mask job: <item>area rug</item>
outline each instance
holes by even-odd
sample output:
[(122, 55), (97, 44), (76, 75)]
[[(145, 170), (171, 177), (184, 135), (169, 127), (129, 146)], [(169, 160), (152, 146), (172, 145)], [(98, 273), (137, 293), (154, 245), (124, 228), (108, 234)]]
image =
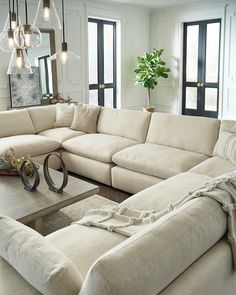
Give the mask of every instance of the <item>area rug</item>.
[(118, 204), (110, 200), (99, 195), (94, 195), (90, 197), (89, 197), (69, 206), (66, 207), (57, 212), (51, 214), (43, 218), (42, 233), (44, 236), (49, 234), (55, 231), (70, 225), (71, 223), (80, 219), (85, 215), (88, 210), (100, 208), (102, 206), (107, 205), (111, 205)]

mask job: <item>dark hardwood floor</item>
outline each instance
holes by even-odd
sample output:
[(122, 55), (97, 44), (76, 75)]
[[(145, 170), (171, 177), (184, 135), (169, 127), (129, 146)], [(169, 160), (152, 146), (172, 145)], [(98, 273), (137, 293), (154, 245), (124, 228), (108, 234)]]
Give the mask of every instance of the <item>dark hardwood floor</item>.
[(109, 186), (105, 185), (84, 177), (82, 177), (70, 172), (70, 175), (75, 177), (89, 182), (98, 186), (99, 186), (99, 195), (116, 202), (119, 203), (123, 202), (126, 199), (131, 196), (131, 194), (115, 189)]

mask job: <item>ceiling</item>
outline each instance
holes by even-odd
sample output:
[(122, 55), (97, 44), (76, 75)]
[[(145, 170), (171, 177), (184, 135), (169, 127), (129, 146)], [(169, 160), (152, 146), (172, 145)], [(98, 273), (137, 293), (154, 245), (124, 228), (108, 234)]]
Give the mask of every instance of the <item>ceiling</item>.
[(172, 6), (183, 4), (191, 3), (196, 2), (200, 2), (197, 0), (106, 0), (106, 2), (114, 2), (126, 4), (132, 5), (136, 5), (151, 8), (156, 8)]

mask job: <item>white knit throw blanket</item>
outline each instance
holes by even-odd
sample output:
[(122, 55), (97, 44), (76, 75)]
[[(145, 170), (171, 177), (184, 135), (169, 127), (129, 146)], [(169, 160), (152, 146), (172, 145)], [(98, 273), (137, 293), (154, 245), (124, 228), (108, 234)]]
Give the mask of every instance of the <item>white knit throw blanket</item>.
[(135, 210), (130, 209), (123, 206), (108, 206), (93, 210), (88, 211), (85, 217), (74, 223), (87, 226), (93, 226), (113, 231), (128, 237), (142, 230), (147, 226), (155, 222), (163, 216), (172, 211), (180, 207), (187, 202), (195, 198), (204, 197), (209, 197), (220, 203), (222, 208), (228, 215), (228, 232), (227, 237), (232, 249), (234, 264), (236, 267), (236, 170), (235, 172), (218, 177), (207, 183), (203, 186), (188, 192), (185, 197), (174, 203), (169, 204), (165, 210), (156, 213), (154, 210), (147, 211)]

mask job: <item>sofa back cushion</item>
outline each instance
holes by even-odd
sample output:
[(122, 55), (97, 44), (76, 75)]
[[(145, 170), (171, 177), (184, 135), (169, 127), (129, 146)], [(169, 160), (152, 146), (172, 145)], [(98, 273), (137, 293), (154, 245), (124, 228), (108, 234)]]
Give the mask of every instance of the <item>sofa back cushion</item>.
[(76, 105), (74, 109), (74, 117), (71, 125), (71, 129), (78, 131), (81, 131), (87, 133), (97, 133), (97, 126), (98, 118), (101, 108), (100, 106), (86, 105)]
[(236, 133), (226, 132), (228, 131), (224, 131), (220, 132), (219, 138), (215, 147), (214, 152), (214, 156), (218, 156), (224, 159), (228, 160), (235, 165), (236, 165)]
[(31, 134), (35, 134), (35, 129), (29, 114), (28, 110), (22, 109), (24, 110), (16, 110), (0, 112), (0, 137), (6, 137), (16, 135)]
[(159, 113), (153, 113), (152, 116), (149, 130), (147, 140), (147, 142), (154, 143), (167, 146), (181, 149), (199, 153), (209, 156), (212, 156), (213, 150), (217, 140), (219, 131), (220, 121), (216, 119), (197, 117), (179, 115)]
[(80, 295), (114, 295), (119, 294), (126, 295), (149, 294), (158, 294), (204, 253), (220, 240), (225, 233), (227, 228), (227, 217), (217, 202), (209, 198), (199, 198), (190, 201), (181, 207), (164, 216), (156, 222), (145, 229), (129, 238), (106, 253), (96, 261), (90, 269), (81, 288)]
[(147, 113), (139, 111), (130, 110), (126, 110), (103, 108), (100, 113), (97, 130), (101, 133), (109, 134), (117, 136), (125, 137), (139, 142), (144, 142), (146, 138), (150, 120), (150, 113)]
[(66, 294), (71, 295), (78, 295), (82, 280), (80, 275), (77, 269), (71, 261), (48, 241), (38, 233), (28, 227), (8, 217), (0, 216), (0, 255), (27, 281), (36, 289), (43, 294), (48, 295), (62, 295)]
[(34, 107), (28, 109), (28, 110), (30, 114), (36, 133), (38, 133), (44, 130), (55, 128), (54, 127), (56, 119), (56, 106), (54, 105), (50, 105), (52, 106), (48, 106)]
[(236, 119), (235, 121), (231, 120), (222, 120), (221, 123), (220, 128), (220, 132), (226, 131), (227, 132), (235, 133), (236, 135)]
[(55, 128), (64, 127), (70, 127), (72, 123), (74, 116), (74, 110), (75, 104), (62, 103), (58, 103), (56, 106), (56, 117)]

